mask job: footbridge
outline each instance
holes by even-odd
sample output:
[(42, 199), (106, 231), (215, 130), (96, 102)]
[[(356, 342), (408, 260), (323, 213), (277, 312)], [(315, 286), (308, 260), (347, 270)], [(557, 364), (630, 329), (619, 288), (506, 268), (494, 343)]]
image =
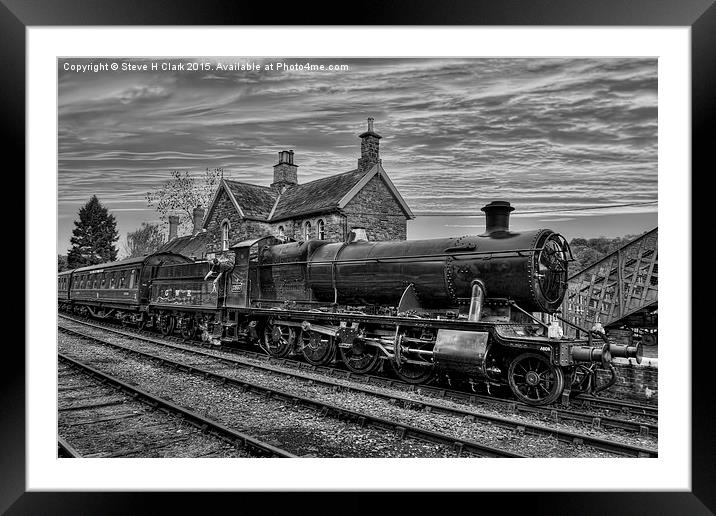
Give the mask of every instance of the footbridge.
[[(623, 246), (592, 265), (569, 277), (567, 291), (562, 307), (562, 317), (580, 327), (590, 329), (597, 321), (606, 329), (625, 327), (633, 329), (647, 345), (656, 343), (657, 314), (658, 304), (658, 226)], [(573, 330), (567, 326), (566, 331), (573, 334)]]

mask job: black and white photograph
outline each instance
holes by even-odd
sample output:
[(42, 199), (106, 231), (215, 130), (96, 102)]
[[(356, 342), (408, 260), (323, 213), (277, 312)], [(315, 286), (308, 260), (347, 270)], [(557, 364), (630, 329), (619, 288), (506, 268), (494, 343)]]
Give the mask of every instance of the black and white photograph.
[(64, 458), (604, 458), (658, 458), (658, 59), (649, 57), (433, 58), (236, 57), (89, 57), (57, 59), (58, 456)]

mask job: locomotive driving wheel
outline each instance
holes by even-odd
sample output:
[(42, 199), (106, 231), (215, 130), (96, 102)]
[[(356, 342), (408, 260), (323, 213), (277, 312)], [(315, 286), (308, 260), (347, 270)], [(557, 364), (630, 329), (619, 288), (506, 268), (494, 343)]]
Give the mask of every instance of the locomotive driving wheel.
[(434, 367), (432, 362), (427, 360), (423, 354), (417, 352), (427, 347), (432, 346), (433, 342), (427, 342), (423, 345), (412, 341), (410, 349), (399, 342), (395, 347), (395, 354), (394, 358), (391, 362), (391, 366), (398, 377), (404, 381), (411, 384), (420, 384), (427, 383), (434, 378)]
[(296, 340), (296, 330), (292, 327), (273, 324), (267, 324), (264, 330), (264, 339), (265, 350), (272, 356), (279, 358), (285, 357), (292, 350)]
[(343, 362), (350, 371), (362, 374), (367, 374), (377, 369), (380, 361), (380, 353), (378, 348), (369, 345), (363, 339), (355, 338), (350, 345), (344, 347), (339, 345), (340, 353)]
[(524, 353), (515, 358), (511, 363), (508, 370), (508, 382), (513, 393), (519, 400), (531, 405), (538, 405), (551, 404), (559, 398), (564, 388), (564, 374), (561, 368), (554, 366), (546, 356), (535, 353)]
[(324, 365), (329, 363), (334, 359), (336, 349), (335, 342), (335, 338), (331, 336), (321, 334), (315, 331), (306, 330), (302, 330), (300, 336), (300, 340), (301, 352), (308, 363), (315, 365)]

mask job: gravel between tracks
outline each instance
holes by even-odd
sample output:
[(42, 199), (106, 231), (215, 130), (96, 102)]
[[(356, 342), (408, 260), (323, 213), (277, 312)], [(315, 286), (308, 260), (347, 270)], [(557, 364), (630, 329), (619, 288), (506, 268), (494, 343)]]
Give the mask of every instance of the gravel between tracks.
[[(203, 457), (236, 458), (249, 456), (245, 451), (230, 444), (213, 435), (204, 434), (175, 415), (153, 410), (147, 405), (122, 392), (101, 384), (87, 375), (65, 365), (59, 369), (59, 386), (68, 388), (60, 392), (58, 403), (58, 433), (64, 437), (85, 457), (110, 457), (114, 456), (131, 457)], [(105, 404), (109, 405), (91, 407), (85, 406)]]
[(120, 352), (70, 336), (60, 334), (59, 343), (60, 351), (90, 364), (103, 371), (121, 378), (127, 383), (139, 385), (144, 389), (250, 435), (300, 456), (345, 457), (452, 457), (454, 452), (443, 446), (412, 440), (398, 440), (392, 434), (371, 428), (361, 428), (354, 423), (320, 415), (317, 411), (247, 392), (187, 373), (173, 370), (168, 374), (166, 366), (157, 366), (145, 360), (132, 358)]
[[(393, 401), (357, 392), (336, 391), (327, 386), (311, 384), (304, 380), (284, 377), (279, 374), (224, 365), (211, 358), (188, 354), (122, 336), (112, 335), (78, 324), (67, 323), (68, 327), (73, 327), (84, 332), (130, 347), (194, 365), (230, 376), (294, 394), (317, 399), (339, 406), (371, 414), (405, 424), (413, 425), (453, 436), (457, 438), (473, 440), (526, 455), (546, 457), (611, 457), (615, 455), (584, 446), (561, 443), (552, 437), (528, 435), (521, 436), (512, 431), (482, 422), (473, 422), (458, 416), (416, 410), (416, 406), (397, 404)], [(575, 430), (573, 425), (545, 424), (544, 418), (533, 418), (497, 410), (493, 411), (472, 407), (471, 411), (507, 416), (511, 419), (527, 422), (538, 422), (546, 426)], [(400, 396), (437, 403), (434, 397), (397, 391)], [(623, 441), (639, 446), (654, 447), (654, 440), (636, 438)], [(580, 429), (580, 433), (605, 438), (605, 433), (589, 427)], [(440, 406), (465, 408), (464, 404), (441, 399)], [(212, 349), (211, 355), (235, 358), (234, 354)], [(385, 391), (389, 389), (357, 384), (376, 392)], [(301, 370), (304, 375), (320, 378), (326, 376)], [(337, 380), (343, 385), (356, 385), (346, 380)], [(616, 437), (610, 433), (608, 438)]]

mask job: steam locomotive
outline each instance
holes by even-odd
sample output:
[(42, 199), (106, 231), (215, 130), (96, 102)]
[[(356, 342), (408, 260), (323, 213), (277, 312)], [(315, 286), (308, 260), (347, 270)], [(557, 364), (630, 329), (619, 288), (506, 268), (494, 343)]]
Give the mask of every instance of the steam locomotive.
[[(641, 358), (641, 346), (623, 346), (608, 341), (604, 335), (581, 329), (584, 338), (564, 338), (534, 313), (554, 314), (562, 303), (566, 289), (568, 262), (573, 259), (566, 239), (549, 229), (515, 232), (509, 229), (509, 216), (514, 209), (507, 201), (494, 201), (482, 208), (486, 216), (486, 231), (479, 235), (425, 240), (372, 242), (360, 231), (354, 231), (347, 242), (308, 241), (287, 243), (270, 235), (238, 243), (212, 260), (196, 261), (174, 253), (162, 253), (62, 272), (58, 275), (60, 309), (157, 330), (166, 336), (178, 331), (184, 338), (253, 345), (276, 357), (299, 355), (313, 365), (343, 364), (352, 372), (363, 374), (391, 369), (402, 380), (416, 384), (434, 381), (463, 382), (473, 387), (509, 386), (514, 397), (529, 404), (568, 403), (569, 394), (600, 391), (616, 381), (611, 357)], [(611, 379), (599, 385), (596, 373), (600, 367), (611, 371)]]

